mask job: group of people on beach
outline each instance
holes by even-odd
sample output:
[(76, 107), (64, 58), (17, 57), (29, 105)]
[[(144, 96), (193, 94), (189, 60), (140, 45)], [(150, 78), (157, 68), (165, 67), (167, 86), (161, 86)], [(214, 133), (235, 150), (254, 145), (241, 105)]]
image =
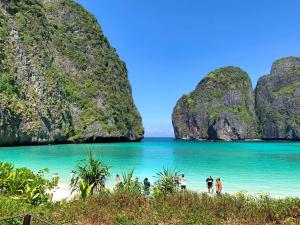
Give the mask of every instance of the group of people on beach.
[[(181, 190), (184, 191), (186, 191), (186, 179), (184, 175), (184, 173), (181, 177), (180, 179), (179, 176), (175, 176), (174, 179), (175, 183), (179, 188), (179, 184), (181, 186)], [(206, 179), (206, 184), (208, 189), (208, 193), (214, 194), (214, 190), (213, 185), (214, 187), (214, 181), (212, 177), (211, 176)], [(220, 195), (222, 191), (223, 185), (222, 187), (221, 179), (219, 178), (217, 178), (215, 183), (216, 193), (218, 195)]]
[[(208, 190), (208, 193), (210, 193), (214, 194), (214, 190), (213, 186), (214, 182), (213, 178), (211, 176), (207, 178), (206, 181), (207, 186)], [(219, 178), (217, 178), (215, 183), (216, 193), (218, 195), (220, 195), (222, 191), (223, 185), (222, 187), (221, 179)]]
[[(220, 195), (222, 191), (223, 187), (222, 183), (220, 178), (217, 178), (215, 182), (215, 189), (214, 188), (214, 179), (210, 175), (206, 180), (207, 190), (208, 188), (208, 193), (212, 194), (217, 193), (215, 194)], [(178, 175), (174, 176), (174, 183), (178, 189), (180, 188), (183, 192), (187, 190), (186, 183), (186, 179), (184, 174), (182, 174), (180, 178)], [(151, 183), (150, 183), (148, 178), (145, 178), (143, 182), (144, 195), (148, 196), (150, 195), (150, 191)], [(115, 182), (117, 187), (121, 184), (121, 180), (119, 174), (118, 175), (117, 173)], [(100, 182), (101, 187), (105, 187), (105, 183), (106, 181), (105, 177), (101, 179)], [(137, 183), (139, 183), (139, 181), (137, 177), (135, 179), (136, 184)]]

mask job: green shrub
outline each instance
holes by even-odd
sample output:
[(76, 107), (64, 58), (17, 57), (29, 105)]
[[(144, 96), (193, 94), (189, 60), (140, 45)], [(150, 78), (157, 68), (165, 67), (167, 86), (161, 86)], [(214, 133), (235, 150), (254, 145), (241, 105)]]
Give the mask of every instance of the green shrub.
[[(139, 193), (120, 190), (112, 192), (105, 190), (101, 190), (98, 195), (94, 195), (84, 199), (80, 198), (70, 202), (47, 203), (37, 206), (32, 206), (27, 202), (13, 199), (6, 195), (0, 195), (0, 217), (11, 216), (27, 213), (29, 212), (55, 224), (146, 224), (210, 224), (214, 225), (225, 224), (253, 225), (264, 224), (279, 224), (292, 225), (300, 224), (300, 219), (299, 215), (300, 207), (300, 198), (274, 199), (267, 195), (262, 194), (255, 197), (246, 195), (242, 192), (235, 195), (223, 194), (217, 197), (211, 196), (207, 194), (201, 194), (189, 191), (169, 193), (160, 198), (146, 198)], [(133, 180), (129, 178), (131, 173), (131, 170), (125, 180)], [(6, 170), (11, 170), (9, 165)]]
[(33, 205), (39, 205), (49, 201), (52, 199), (51, 191), (57, 186), (58, 182), (58, 176), (50, 180), (44, 178), (44, 174), (49, 171), (47, 169), (41, 170), (36, 174), (31, 171), (30, 169), (26, 168), (15, 168), (12, 164), (0, 162), (0, 193), (13, 197), (17, 199), (24, 200)]
[(86, 184), (81, 178), (79, 181), (79, 186), (80, 196), (82, 199), (86, 199), (88, 197), (92, 195), (93, 191), (94, 184), (93, 182), (90, 186), (87, 182)]
[(141, 194), (142, 189), (142, 185), (138, 180), (134, 180), (134, 175), (133, 177), (134, 171), (134, 169), (131, 170), (126, 173), (124, 171), (122, 174), (122, 179), (120, 185), (116, 187), (116, 191), (122, 192), (126, 192), (134, 195), (138, 195)]
[(70, 186), (73, 192), (80, 189), (81, 182), (83, 183), (85, 187), (87, 187), (92, 186), (92, 190), (99, 184), (101, 179), (110, 175), (109, 171), (110, 167), (95, 158), (94, 154), (92, 151), (88, 151), (87, 157), (85, 160), (81, 160), (73, 171), (73, 175), (72, 177)]
[(156, 180), (154, 184), (156, 193), (157, 194), (159, 195), (159, 191), (164, 194), (173, 193), (175, 193), (177, 190), (177, 185), (175, 181), (175, 177), (178, 177), (179, 180), (179, 171), (174, 170), (176, 169), (163, 168), (163, 170), (157, 173), (155, 177)]

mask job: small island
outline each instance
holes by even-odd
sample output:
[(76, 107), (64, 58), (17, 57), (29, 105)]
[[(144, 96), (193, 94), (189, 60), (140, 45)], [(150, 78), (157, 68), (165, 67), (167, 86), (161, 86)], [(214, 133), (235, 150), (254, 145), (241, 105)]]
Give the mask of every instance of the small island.
[(260, 78), (254, 92), (253, 91), (250, 78), (246, 72), (239, 68), (230, 66), (219, 69), (211, 72), (199, 83), (194, 91), (182, 97), (177, 103), (173, 111), (172, 118), (175, 135), (177, 139), (194, 140), (224, 140), (228, 141), (237, 140), (255, 140), (259, 139), (266, 140), (300, 140), (300, 57), (287, 57), (278, 60), (273, 63), (270, 74)]

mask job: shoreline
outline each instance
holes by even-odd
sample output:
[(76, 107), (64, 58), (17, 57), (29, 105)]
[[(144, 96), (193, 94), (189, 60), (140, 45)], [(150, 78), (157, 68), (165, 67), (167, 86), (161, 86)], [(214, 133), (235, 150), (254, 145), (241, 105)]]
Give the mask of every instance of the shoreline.
[[(67, 201), (71, 201), (78, 193), (79, 192), (75, 192), (71, 194), (71, 191), (68, 184), (66, 183), (61, 183), (52, 191), (53, 195), (52, 202), (57, 202), (66, 200)], [(254, 194), (246, 190), (239, 190), (241, 191), (231, 192), (225, 191), (221, 193), (223, 194), (236, 195), (240, 193), (242, 193), (246, 196), (257, 197), (260, 195), (266, 195), (271, 197), (271, 198), (279, 200), (280, 199), (289, 199), (287, 198), (299, 199), (300, 197), (298, 196), (275, 196), (269, 193), (263, 192), (258, 192)], [(216, 193), (211, 194), (206, 191), (195, 190), (192, 188), (188, 188), (187, 191), (192, 192), (199, 194), (204, 194), (204, 193), (208, 194), (212, 196), (216, 196)], [(108, 185), (106, 189), (113, 193), (114, 190), (114, 186)], [(153, 190), (151, 188), (151, 195)]]
[(223, 143), (221, 142), (228, 143), (226, 142), (231, 143), (242, 142), (240, 143), (255, 142), (269, 143), (278, 142), (280, 143), (285, 142), (292, 142), (299, 143), (300, 141), (300, 139), (244, 139), (230, 140), (212, 139), (203, 139), (185, 138), (178, 138), (174, 137), (175, 142), (176, 141), (191, 142), (195, 141), (196, 142), (218, 142)]
[(170, 139), (174, 141), (183, 142), (204, 142), (211, 143), (209, 142), (226, 143), (248, 143), (246, 142), (253, 143), (257, 142), (260, 143), (277, 143), (275, 142), (282, 143), (288, 142), (293, 143), (300, 143), (300, 139), (246, 139), (232, 140), (210, 139), (201, 139), (187, 138), (165, 137), (145, 137), (135, 140), (129, 140), (121, 138), (102, 138), (90, 140), (80, 141), (69, 141), (71, 140), (52, 142), (38, 142), (25, 143), (3, 144), (5, 145), (0, 144), (0, 149), (3, 148), (25, 147), (44, 146), (68, 145), (73, 145), (96, 144), (106, 144), (129, 143), (140, 143), (154, 138), (157, 139)]
[(144, 137), (136, 139), (137, 140), (131, 140), (126, 137), (98, 137), (96, 138), (90, 138), (83, 140), (77, 140), (79, 141), (73, 140), (54, 141), (36, 142), (27, 142), (21, 143), (1, 144), (1, 141), (0, 144), (0, 148), (10, 148), (17, 147), (36, 146), (44, 146), (61, 145), (65, 145), (80, 144), (78, 145), (87, 144), (99, 144), (118, 143), (137, 143), (141, 142), (144, 138)]

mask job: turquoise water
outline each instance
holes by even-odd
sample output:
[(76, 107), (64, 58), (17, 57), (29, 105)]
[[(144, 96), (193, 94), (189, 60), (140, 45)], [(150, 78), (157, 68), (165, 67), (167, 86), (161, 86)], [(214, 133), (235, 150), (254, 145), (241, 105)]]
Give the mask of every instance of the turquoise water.
[(176, 168), (186, 175), (188, 188), (197, 191), (206, 191), (205, 180), (210, 174), (214, 178), (220, 177), (222, 179), (225, 192), (234, 193), (241, 190), (245, 190), (252, 194), (256, 194), (260, 192), (265, 192), (270, 194), (275, 197), (294, 196), (300, 197), (300, 142), (294, 142), (194, 142), (176, 141), (172, 139), (152, 138), (146, 138), (143, 142), (139, 143), (86, 144), (73, 145), (36, 146), (20, 147), (0, 148), (0, 160), (13, 163), (18, 167), (25, 166), (37, 171), (46, 167), (50, 169), (50, 176), (54, 173), (59, 173), (62, 183), (68, 183), (70, 179), (70, 173), (78, 161), (85, 158), (88, 149), (94, 150), (96, 157), (102, 160), (111, 166), (111, 177), (108, 181), (108, 185), (113, 185), (115, 174), (134, 168), (135, 174), (141, 180), (147, 176), (153, 183), (155, 173), (165, 167)]

